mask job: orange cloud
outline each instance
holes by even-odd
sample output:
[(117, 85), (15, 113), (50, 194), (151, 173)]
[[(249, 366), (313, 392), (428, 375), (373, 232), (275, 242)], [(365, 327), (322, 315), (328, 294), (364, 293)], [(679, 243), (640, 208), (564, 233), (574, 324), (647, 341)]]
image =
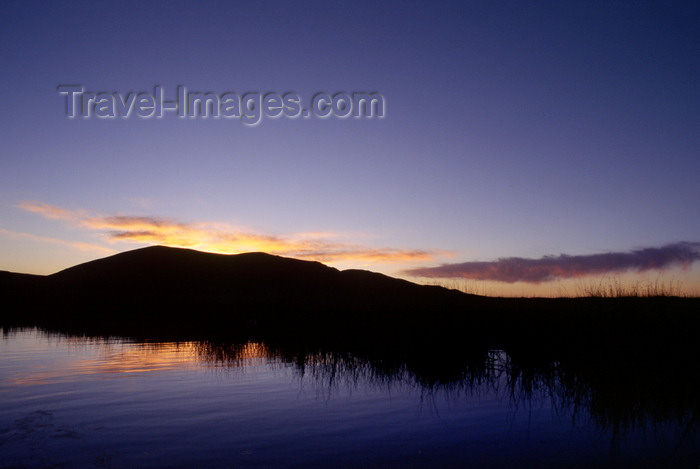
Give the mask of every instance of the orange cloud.
[(444, 252), (424, 250), (409, 250), (390, 248), (371, 248), (361, 245), (338, 242), (330, 242), (329, 238), (338, 238), (337, 234), (325, 232), (307, 232), (284, 236), (275, 236), (257, 233), (220, 223), (186, 223), (162, 217), (117, 215), (113, 216), (92, 216), (82, 211), (72, 211), (42, 203), (24, 202), (18, 206), (27, 211), (39, 214), (48, 219), (63, 220), (81, 227), (102, 232), (110, 242), (126, 242), (189, 248), (212, 252), (231, 254), (235, 253), (259, 251), (303, 259), (327, 262), (340, 261), (356, 261), (376, 263), (390, 263), (420, 261), (433, 261), (437, 255), (444, 255)]
[(22, 232), (17, 232), (0, 228), (0, 234), (16, 239), (26, 239), (37, 242), (53, 244), (59, 245), (83, 251), (94, 251), (109, 254), (115, 253), (116, 252), (112, 249), (90, 243), (78, 242), (71, 242), (49, 237), (44, 237)]
[(80, 218), (80, 212), (76, 212), (67, 210), (54, 206), (39, 202), (21, 202), (18, 207), (30, 212), (37, 213), (49, 219), (76, 220)]

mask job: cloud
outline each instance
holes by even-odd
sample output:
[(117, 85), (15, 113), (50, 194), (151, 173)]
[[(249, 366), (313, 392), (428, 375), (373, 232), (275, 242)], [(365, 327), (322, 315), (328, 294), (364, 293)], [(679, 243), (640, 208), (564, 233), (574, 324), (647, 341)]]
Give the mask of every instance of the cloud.
[(75, 220), (79, 219), (82, 215), (82, 212), (65, 210), (58, 207), (39, 202), (20, 202), (19, 207), (27, 211), (39, 214), (48, 219)]
[(29, 233), (17, 232), (0, 228), (0, 235), (1, 235), (16, 239), (27, 239), (36, 242), (59, 245), (82, 251), (92, 251), (107, 254), (114, 254), (114, 250), (106, 247), (94, 244), (82, 242), (71, 242), (59, 239), (34, 235)]
[(23, 202), (18, 206), (27, 211), (39, 214), (49, 219), (66, 221), (76, 226), (100, 232), (111, 242), (127, 242), (188, 248), (227, 254), (258, 251), (274, 254), (324, 262), (343, 261), (355, 261), (377, 263), (416, 262), (427, 262), (435, 260), (436, 255), (446, 253), (436, 251), (387, 248), (372, 248), (360, 245), (329, 240), (339, 238), (337, 234), (325, 232), (307, 232), (282, 236), (276, 236), (258, 233), (221, 223), (188, 223), (164, 217), (116, 215), (110, 216), (99, 216), (91, 215), (84, 211), (73, 211), (37, 202)]
[(514, 257), (487, 262), (470, 262), (446, 264), (436, 267), (428, 267), (405, 270), (404, 274), (417, 277), (442, 278), (463, 278), (477, 280), (487, 280), (511, 283), (517, 282), (540, 283), (557, 279), (583, 277), (589, 275), (601, 274), (634, 270), (640, 272), (651, 270), (664, 269), (679, 265), (685, 267), (700, 259), (700, 242), (680, 242), (656, 248), (646, 248), (625, 252), (615, 252), (599, 254), (571, 256), (563, 254), (558, 256), (545, 256), (539, 259), (530, 259)]

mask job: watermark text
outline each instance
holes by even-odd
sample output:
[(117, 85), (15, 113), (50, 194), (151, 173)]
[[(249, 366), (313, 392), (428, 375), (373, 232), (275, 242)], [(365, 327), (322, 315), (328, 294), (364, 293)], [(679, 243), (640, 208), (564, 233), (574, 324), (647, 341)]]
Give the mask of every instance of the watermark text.
[(307, 107), (299, 94), (291, 92), (282, 94), (274, 92), (249, 92), (241, 94), (233, 92), (220, 93), (191, 91), (182, 85), (177, 87), (175, 95), (168, 100), (163, 86), (155, 85), (151, 91), (129, 92), (125, 94), (118, 92), (97, 92), (87, 91), (82, 85), (58, 85), (57, 90), (65, 99), (65, 113), (68, 118), (126, 119), (134, 116), (140, 118), (162, 118), (170, 115), (185, 119), (205, 118), (220, 119), (237, 119), (246, 125), (253, 126), (258, 124), (265, 118), (341, 118), (376, 118), (380, 119), (385, 117), (385, 99), (380, 93), (374, 92), (327, 93), (321, 92), (314, 94)]

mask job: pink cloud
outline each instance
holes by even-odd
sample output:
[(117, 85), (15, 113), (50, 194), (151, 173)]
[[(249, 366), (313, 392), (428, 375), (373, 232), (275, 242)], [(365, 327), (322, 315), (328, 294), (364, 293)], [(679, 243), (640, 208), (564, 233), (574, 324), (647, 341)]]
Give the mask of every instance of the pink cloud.
[(537, 259), (530, 259), (514, 257), (499, 259), (495, 261), (454, 263), (433, 267), (427, 267), (405, 270), (405, 274), (417, 277), (440, 278), (463, 278), (477, 280), (487, 280), (510, 283), (525, 282), (537, 284), (557, 279), (581, 277), (591, 275), (617, 272), (659, 270), (679, 266), (687, 267), (695, 261), (700, 260), (700, 242), (680, 242), (656, 248), (646, 248), (624, 252), (614, 252), (598, 254), (573, 256), (562, 254), (558, 256), (547, 256)]

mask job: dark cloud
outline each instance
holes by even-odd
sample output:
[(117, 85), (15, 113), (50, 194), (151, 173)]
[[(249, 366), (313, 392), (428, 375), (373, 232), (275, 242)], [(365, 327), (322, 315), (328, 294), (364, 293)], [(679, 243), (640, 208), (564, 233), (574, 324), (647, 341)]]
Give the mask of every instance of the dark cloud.
[(564, 278), (572, 278), (595, 274), (600, 274), (633, 270), (642, 271), (667, 268), (679, 265), (686, 267), (700, 259), (700, 242), (680, 242), (656, 248), (647, 248), (625, 252), (573, 256), (567, 255), (545, 256), (539, 259), (530, 259), (513, 257), (487, 262), (469, 262), (406, 270), (404, 273), (411, 276), (437, 278), (464, 278), (478, 280), (490, 280), (511, 283), (519, 281), (533, 283), (539, 283)]

